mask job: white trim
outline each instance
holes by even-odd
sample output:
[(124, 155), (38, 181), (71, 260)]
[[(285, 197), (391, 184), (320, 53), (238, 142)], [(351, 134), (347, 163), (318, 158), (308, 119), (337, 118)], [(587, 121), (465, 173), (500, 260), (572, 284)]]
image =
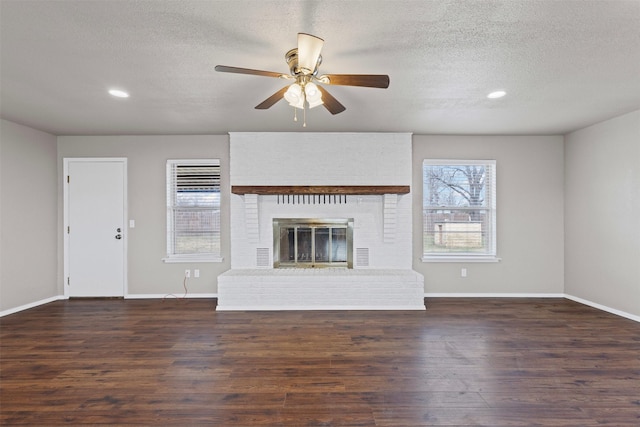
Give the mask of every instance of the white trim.
[(450, 263), (454, 262), (465, 263), (494, 263), (501, 262), (502, 258), (490, 256), (451, 256), (447, 255), (443, 256), (430, 256), (432, 255), (420, 257), (422, 262), (437, 262)]
[(127, 224), (129, 220), (128, 215), (128, 158), (124, 157), (64, 157), (63, 162), (63, 236), (64, 240), (63, 245), (63, 283), (64, 297), (69, 299), (69, 288), (68, 284), (69, 270), (69, 234), (65, 231), (69, 225), (68, 211), (69, 205), (69, 192), (67, 178), (69, 174), (69, 165), (70, 161), (77, 162), (122, 162), (124, 167), (123, 174), (123, 227), (123, 241), (123, 296), (127, 294), (128, 290), (128, 239)]
[(191, 299), (204, 298), (217, 298), (219, 294), (215, 293), (200, 293), (196, 294), (192, 293), (187, 293), (185, 296), (183, 292), (176, 292), (178, 293), (160, 294), (131, 294), (125, 295), (124, 299), (176, 299), (176, 297), (181, 298)]
[(565, 298), (569, 299), (573, 301), (616, 315), (627, 318), (636, 322), (640, 322), (640, 316), (625, 312), (624, 311), (612, 308), (587, 300), (567, 294), (564, 294)]
[(423, 294), (425, 298), (564, 298), (566, 294), (560, 293), (427, 293)]
[(464, 165), (468, 164), (473, 165), (482, 165), (491, 164), (495, 167), (497, 161), (494, 159), (461, 159), (431, 158), (423, 159), (423, 167), (426, 165), (440, 165), (444, 166), (453, 165)]
[(162, 261), (166, 263), (219, 263), (224, 261), (223, 257), (207, 256), (188, 255), (178, 256), (174, 256), (162, 258)]
[(22, 311), (29, 309), (52, 302), (60, 300), (69, 299), (63, 295), (58, 295), (41, 300), (30, 303), (20, 306), (5, 310), (0, 312), (0, 317), (2, 317)]
[(206, 165), (221, 166), (220, 158), (206, 158), (200, 158), (178, 159), (173, 158), (167, 160), (167, 165), (174, 164), (183, 164)]
[(355, 311), (425, 311), (425, 306), (422, 304), (416, 306), (412, 305), (385, 306), (377, 305), (303, 305), (293, 307), (288, 305), (276, 306), (247, 306), (243, 305), (239, 306), (221, 306), (219, 303), (215, 311), (330, 311), (337, 310), (344, 311), (344, 310)]

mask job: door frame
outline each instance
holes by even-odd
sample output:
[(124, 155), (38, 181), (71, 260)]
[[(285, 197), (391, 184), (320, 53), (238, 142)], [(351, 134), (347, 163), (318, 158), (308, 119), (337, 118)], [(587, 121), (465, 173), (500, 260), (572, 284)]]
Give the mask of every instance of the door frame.
[(123, 228), (124, 232), (123, 245), (123, 297), (127, 298), (128, 292), (128, 192), (128, 169), (127, 158), (117, 157), (65, 157), (63, 160), (63, 174), (62, 178), (63, 184), (63, 216), (64, 256), (63, 279), (64, 299), (70, 298), (69, 279), (69, 233), (66, 231), (69, 226), (69, 203), (70, 199), (69, 190), (67, 179), (69, 175), (69, 164), (72, 162), (118, 162), (123, 164)]

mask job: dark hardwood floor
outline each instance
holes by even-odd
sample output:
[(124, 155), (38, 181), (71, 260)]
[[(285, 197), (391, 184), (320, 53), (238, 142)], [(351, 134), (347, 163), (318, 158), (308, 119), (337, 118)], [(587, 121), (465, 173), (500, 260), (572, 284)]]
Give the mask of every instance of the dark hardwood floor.
[(260, 426), (582, 426), (640, 426), (640, 327), (638, 323), (563, 299), (431, 299), (425, 312), (338, 311), (310, 312), (216, 312), (214, 300), (166, 300), (73, 300), (56, 302), (0, 318), (0, 423), (4, 425), (52, 425)]

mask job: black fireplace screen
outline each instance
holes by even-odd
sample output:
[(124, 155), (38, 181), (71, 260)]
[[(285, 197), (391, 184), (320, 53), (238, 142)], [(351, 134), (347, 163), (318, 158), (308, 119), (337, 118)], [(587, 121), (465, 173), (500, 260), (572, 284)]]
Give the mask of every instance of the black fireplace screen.
[(353, 220), (347, 219), (342, 220), (312, 219), (274, 219), (274, 267), (278, 268), (335, 267), (345, 267), (352, 268), (352, 240)]

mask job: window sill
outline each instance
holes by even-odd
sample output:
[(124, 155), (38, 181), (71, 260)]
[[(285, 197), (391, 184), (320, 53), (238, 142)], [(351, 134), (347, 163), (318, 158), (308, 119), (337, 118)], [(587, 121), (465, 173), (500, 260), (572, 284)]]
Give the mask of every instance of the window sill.
[(466, 263), (494, 263), (499, 262), (503, 259), (493, 256), (457, 256), (453, 255), (439, 256), (430, 256), (424, 255), (420, 258), (422, 262), (441, 262), (445, 263), (449, 262)]
[(162, 261), (166, 263), (218, 263), (223, 262), (223, 258), (210, 255), (203, 256), (201, 255), (185, 255), (183, 256), (173, 256), (162, 258)]

